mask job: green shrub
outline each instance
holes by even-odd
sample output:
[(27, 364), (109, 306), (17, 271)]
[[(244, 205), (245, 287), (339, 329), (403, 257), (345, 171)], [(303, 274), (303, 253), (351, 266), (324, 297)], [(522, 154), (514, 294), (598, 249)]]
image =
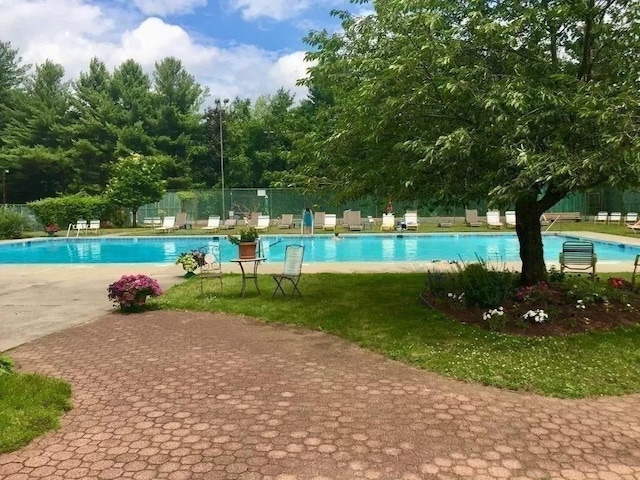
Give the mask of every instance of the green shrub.
[(460, 273), (460, 286), (465, 295), (466, 304), (482, 307), (494, 308), (502, 305), (505, 300), (513, 296), (517, 284), (518, 278), (517, 274), (505, 270), (501, 271), (493, 268), (488, 267), (486, 263), (481, 261), (480, 263), (468, 264), (461, 268)]
[(29, 203), (28, 205), (34, 213), (39, 222), (44, 225), (57, 224), (60, 228), (64, 228), (71, 223), (76, 223), (78, 219), (84, 219), (88, 221), (92, 219), (104, 219), (104, 215), (108, 208), (108, 202), (103, 196), (92, 196), (81, 193), (78, 194), (53, 198), (47, 198)]
[(13, 372), (14, 363), (12, 359), (8, 357), (4, 356), (0, 356), (0, 375), (2, 375), (9, 374)]
[(602, 303), (613, 301), (618, 301), (624, 303), (628, 303), (633, 296), (633, 292), (615, 288), (612, 285), (585, 277), (579, 276), (575, 277), (569, 277), (565, 280), (564, 287), (566, 289), (568, 296), (576, 300), (582, 300), (585, 304)]
[(21, 238), (25, 229), (28, 224), (27, 218), (7, 208), (0, 208), (0, 239), (10, 239)]

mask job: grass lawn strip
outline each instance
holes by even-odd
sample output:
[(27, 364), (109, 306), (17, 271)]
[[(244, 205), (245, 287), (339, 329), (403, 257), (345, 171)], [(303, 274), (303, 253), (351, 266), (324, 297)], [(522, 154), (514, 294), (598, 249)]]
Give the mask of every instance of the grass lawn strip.
[(27, 374), (13, 373), (0, 376), (0, 453), (12, 451), (26, 445), (35, 438), (50, 430), (58, 428), (60, 414), (71, 409), (71, 389), (68, 383), (61, 380), (34, 374)]
[(530, 338), (494, 333), (455, 322), (425, 307), (418, 299), (424, 280), (424, 274), (325, 274), (303, 275), (300, 285), (303, 297), (290, 300), (269, 298), (275, 284), (269, 276), (260, 276), (261, 296), (249, 292), (246, 299), (239, 298), (240, 275), (225, 275), (223, 293), (213, 287), (201, 295), (199, 279), (195, 278), (171, 289), (157, 301), (162, 308), (233, 313), (259, 318), (267, 322), (298, 325), (335, 334), (375, 351), (428, 370), (466, 381), (474, 381), (503, 388), (529, 391), (551, 396), (575, 398), (598, 395), (616, 395), (640, 391), (640, 327), (554, 338)]

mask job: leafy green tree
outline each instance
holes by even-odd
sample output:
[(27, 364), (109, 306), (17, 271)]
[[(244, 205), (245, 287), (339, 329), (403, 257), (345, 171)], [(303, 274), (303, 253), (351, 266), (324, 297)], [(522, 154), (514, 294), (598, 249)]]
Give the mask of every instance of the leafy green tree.
[(306, 40), (316, 50), (307, 56), (318, 64), (311, 69), (309, 85), (330, 86), (336, 101), (331, 109), (332, 135), (306, 144), (321, 155), (310, 155), (317, 176), (326, 171), (325, 164), (331, 164), (331, 177), (336, 188), (355, 196), (374, 190), (388, 190), (396, 198), (416, 198), (451, 206), (486, 199), (495, 207), (515, 206), (522, 267), (521, 283), (530, 284), (546, 279), (539, 216), (570, 192), (583, 191), (604, 185), (623, 187), (640, 183), (640, 138), (639, 134), (640, 48), (639, 36), (640, 6), (638, 2), (599, 0), (522, 2), (518, 1), (380, 0), (372, 2), (376, 13), (361, 18), (337, 11), (343, 22), (343, 33), (312, 32)]
[(162, 169), (159, 160), (153, 157), (147, 157), (136, 154), (119, 159), (113, 166), (112, 173), (106, 191), (107, 197), (115, 204), (129, 209), (133, 216), (133, 226), (137, 227), (137, 212), (140, 206), (150, 203), (158, 202), (163, 196), (165, 189), (165, 185), (162, 179)]

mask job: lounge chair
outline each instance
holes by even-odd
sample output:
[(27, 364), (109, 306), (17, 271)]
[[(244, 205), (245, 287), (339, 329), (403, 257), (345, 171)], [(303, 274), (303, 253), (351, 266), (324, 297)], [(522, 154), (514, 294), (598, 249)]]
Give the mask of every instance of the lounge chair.
[(487, 226), (490, 228), (502, 228), (504, 225), (500, 218), (500, 212), (496, 210), (490, 210), (492, 211), (487, 211), (486, 218), (487, 216)]
[(82, 219), (78, 219), (76, 223), (74, 224), (69, 224), (67, 234), (68, 237), (71, 230), (75, 230), (76, 232), (76, 238), (81, 233), (86, 233), (88, 230), (88, 224), (86, 220)]
[(314, 228), (317, 228), (324, 229), (325, 219), (325, 212), (314, 212)]
[(262, 214), (262, 212), (251, 212), (250, 217), (246, 223), (248, 227), (249, 226), (257, 227), (259, 218)]
[(335, 231), (336, 230), (337, 222), (337, 218), (336, 214), (325, 214), (324, 217), (324, 221), (323, 230), (331, 230)]
[(591, 277), (594, 278), (596, 273), (596, 268), (597, 256), (594, 251), (594, 246), (592, 242), (580, 241), (567, 241), (563, 243), (562, 250), (559, 256), (560, 267), (560, 271), (569, 270), (575, 270), (582, 271), (591, 269)]
[(638, 220), (638, 213), (636, 212), (628, 212), (625, 217), (625, 225), (632, 224), (636, 223)]
[(630, 225), (626, 225), (626, 227), (631, 229), (634, 233), (638, 233), (636, 232), (640, 231), (640, 221), (638, 221), (634, 224)]
[(395, 228), (395, 218), (393, 213), (387, 213), (389, 214), (384, 213), (382, 218), (382, 222), (380, 230), (383, 231), (393, 231)]
[(235, 228), (237, 224), (237, 219), (233, 218), (232, 218), (225, 220), (221, 226), (220, 225), (220, 229), (230, 230)]
[(622, 213), (620, 212), (612, 212), (609, 216), (608, 223), (611, 224), (620, 224), (622, 219)]
[(608, 212), (602, 211), (600, 212), (598, 212), (596, 216), (594, 218), (594, 223), (600, 223), (598, 222), (604, 223), (606, 224), (608, 220), (609, 214), (608, 216)]
[(516, 212), (514, 211), (505, 211), (505, 221), (507, 228), (515, 228), (516, 226)]
[(154, 227), (154, 223), (153, 220), (155, 220), (151, 217), (146, 217), (143, 219), (142, 226), (145, 227)]
[(156, 227), (155, 230), (158, 230), (164, 232), (162, 233), (166, 233), (177, 228), (175, 225), (176, 216), (165, 216), (162, 224), (160, 227)]
[(343, 211), (342, 223), (343, 221), (342, 225), (345, 229), (349, 229), (350, 225), (350, 215), (351, 211), (350, 209)]
[(220, 225), (220, 216), (209, 216), (208, 221), (207, 225), (202, 229), (208, 231), (213, 231), (211, 232), (217, 231), (221, 228)]
[(407, 230), (418, 230), (419, 223), (418, 222), (418, 215), (417, 211), (407, 211), (404, 216), (404, 221)]
[(473, 209), (471, 210), (467, 209), (466, 211), (465, 209), (465, 223), (470, 227), (479, 227), (483, 224), (478, 219), (478, 214), (477, 209)]
[(349, 227), (348, 227), (350, 231), (362, 231), (363, 227), (361, 215), (361, 211), (354, 211), (350, 211), (348, 216), (349, 220)]
[(372, 216), (367, 216), (367, 220), (365, 224), (364, 224), (366, 228), (368, 226), (369, 229), (372, 230), (374, 225), (376, 225), (376, 219)]
[(257, 222), (254, 228), (257, 230), (268, 230), (270, 226), (270, 216), (266, 215), (259, 215), (258, 218)]
[(99, 219), (94, 219), (89, 222), (89, 226), (88, 227), (89, 231), (94, 232), (97, 236), (100, 229), (101, 223)]
[(453, 225), (453, 218), (447, 218), (446, 220), (442, 220), (438, 222), (438, 227), (443, 228), (451, 228)]
[(223, 285), (222, 280), (222, 270), (221, 261), (219, 253), (220, 252), (218, 243), (213, 246), (212, 250), (205, 254), (204, 259), (204, 265), (200, 266), (198, 276), (200, 277), (201, 293), (204, 293), (203, 284), (205, 279), (213, 278), (214, 279), (218, 279), (220, 283), (220, 289), (222, 290)]
[(185, 212), (181, 212), (176, 215), (175, 219), (175, 223), (174, 225), (176, 229), (181, 228), (188, 229), (186, 228), (191, 228), (191, 223), (188, 222), (187, 217), (187, 213)]
[(287, 228), (286, 229), (292, 228), (293, 224), (293, 214), (282, 214), (280, 221), (277, 227), (283, 229)]
[(290, 281), (293, 287), (289, 297), (291, 299), (296, 293), (301, 296), (301, 293), (298, 287), (300, 279), (304, 253), (304, 245), (287, 245), (285, 252), (284, 266), (282, 274), (273, 275), (273, 278), (276, 282), (276, 287), (271, 298), (275, 297), (276, 293), (279, 291), (286, 297), (287, 295), (282, 285), (285, 280)]

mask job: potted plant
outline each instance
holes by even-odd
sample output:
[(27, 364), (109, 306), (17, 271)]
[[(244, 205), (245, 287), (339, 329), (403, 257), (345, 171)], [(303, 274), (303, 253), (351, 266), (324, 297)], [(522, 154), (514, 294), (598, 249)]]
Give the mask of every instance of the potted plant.
[(44, 227), (44, 231), (49, 235), (47, 236), (54, 236), (57, 231), (58, 233), (59, 229), (57, 225), (58, 224), (50, 224)]
[(137, 275), (124, 275), (116, 282), (109, 285), (108, 290), (108, 298), (114, 302), (114, 304), (119, 306), (121, 310), (130, 312), (142, 310), (145, 306), (147, 297), (156, 297), (162, 294), (162, 290), (156, 280), (146, 275), (139, 274)]
[(256, 257), (256, 246), (259, 233), (253, 226), (239, 230), (239, 235), (228, 235), (228, 238), (231, 243), (238, 245), (239, 249), (239, 259), (251, 259)]
[(180, 254), (175, 263), (182, 265), (184, 270), (187, 272), (185, 276), (192, 276), (197, 268), (203, 266), (205, 263), (204, 257), (205, 257), (204, 253), (198, 250), (191, 250), (191, 251)]

